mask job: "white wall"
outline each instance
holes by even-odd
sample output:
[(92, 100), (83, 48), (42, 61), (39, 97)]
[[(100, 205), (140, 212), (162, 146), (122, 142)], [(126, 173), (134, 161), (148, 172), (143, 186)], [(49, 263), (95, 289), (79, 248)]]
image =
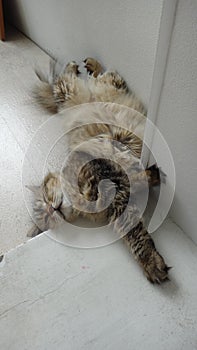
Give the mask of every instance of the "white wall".
[[(165, 77), (158, 112), (157, 125), (167, 141), (172, 153), (174, 159), (176, 172), (176, 188), (175, 197), (170, 214), (177, 224), (197, 243), (197, 162), (196, 158), (197, 146), (197, 33), (197, 0), (179, 0), (176, 15), (167, 64)], [(157, 142), (153, 142), (153, 149), (157, 147)]]
[(147, 106), (150, 96), (152, 79), (162, 8), (163, 0), (82, 0), (60, 0), (56, 1), (52, 0), (36, 0), (32, 1), (26, 0), (14, 0), (6, 2), (8, 12), (16, 26), (23, 32), (51, 55), (62, 60), (69, 60), (73, 59), (80, 60), (90, 56), (96, 57), (109, 67), (117, 69), (125, 78), (129, 84), (139, 95)]

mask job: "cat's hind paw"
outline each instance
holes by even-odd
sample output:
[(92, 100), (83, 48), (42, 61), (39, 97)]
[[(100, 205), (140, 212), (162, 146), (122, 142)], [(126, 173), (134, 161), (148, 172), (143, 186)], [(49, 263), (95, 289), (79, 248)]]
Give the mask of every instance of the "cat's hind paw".
[(160, 284), (164, 282), (169, 280), (168, 273), (168, 272), (171, 267), (169, 267), (166, 265), (164, 260), (160, 254), (155, 250), (153, 250), (151, 254), (148, 259), (149, 260), (145, 259), (141, 260), (140, 263), (142, 266), (145, 274), (147, 278), (151, 283), (155, 283)]

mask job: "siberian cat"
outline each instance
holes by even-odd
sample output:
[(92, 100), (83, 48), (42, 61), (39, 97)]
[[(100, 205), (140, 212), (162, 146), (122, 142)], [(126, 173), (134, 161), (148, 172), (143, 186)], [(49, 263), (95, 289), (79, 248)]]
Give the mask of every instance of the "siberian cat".
[[(105, 221), (111, 224), (114, 230), (119, 233), (142, 268), (148, 280), (154, 283), (160, 283), (168, 279), (168, 267), (156, 249), (153, 240), (145, 228), (136, 200), (136, 194), (145, 189), (147, 184), (151, 185), (159, 182), (158, 169), (154, 167), (143, 171), (138, 160), (141, 154), (146, 111), (141, 101), (129, 90), (125, 81), (117, 72), (103, 71), (101, 64), (92, 58), (87, 58), (84, 62), (89, 75), (87, 80), (80, 78), (78, 66), (74, 61), (69, 63), (58, 76), (52, 67), (50, 78), (46, 78), (42, 73), (37, 72), (40, 82), (36, 92), (38, 100), (47, 108), (53, 112), (63, 111), (69, 107), (82, 105), (82, 114), (76, 114), (73, 120), (68, 120), (68, 125), (72, 127), (72, 131), (68, 135), (68, 142), (67, 146), (72, 155), (68, 165), (59, 173), (49, 173), (44, 179), (42, 184), (31, 188), (35, 195), (34, 208), (34, 216), (36, 227), (30, 234), (34, 235), (51, 228), (63, 220), (72, 221), (80, 215), (92, 220)], [(88, 124), (84, 125), (87, 116)], [(99, 106), (96, 102), (102, 102)]]

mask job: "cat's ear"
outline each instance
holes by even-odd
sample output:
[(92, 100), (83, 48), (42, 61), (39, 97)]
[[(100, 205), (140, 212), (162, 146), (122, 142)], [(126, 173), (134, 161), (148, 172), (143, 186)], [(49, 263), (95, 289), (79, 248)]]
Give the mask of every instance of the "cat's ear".
[(38, 193), (40, 190), (40, 186), (28, 185), (25, 186), (25, 187), (30, 190), (30, 191), (34, 193)]

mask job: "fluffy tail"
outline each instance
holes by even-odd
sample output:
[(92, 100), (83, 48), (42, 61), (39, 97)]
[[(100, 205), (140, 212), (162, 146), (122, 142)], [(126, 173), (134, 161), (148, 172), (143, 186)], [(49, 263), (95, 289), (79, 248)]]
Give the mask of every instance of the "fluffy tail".
[(48, 75), (47, 73), (47, 75), (38, 68), (35, 69), (35, 72), (39, 80), (39, 85), (38, 83), (34, 90), (34, 94), (39, 103), (47, 109), (54, 113), (58, 112), (57, 111), (57, 106), (54, 98), (53, 91), (53, 83), (55, 79), (55, 61), (50, 60), (50, 70)]

